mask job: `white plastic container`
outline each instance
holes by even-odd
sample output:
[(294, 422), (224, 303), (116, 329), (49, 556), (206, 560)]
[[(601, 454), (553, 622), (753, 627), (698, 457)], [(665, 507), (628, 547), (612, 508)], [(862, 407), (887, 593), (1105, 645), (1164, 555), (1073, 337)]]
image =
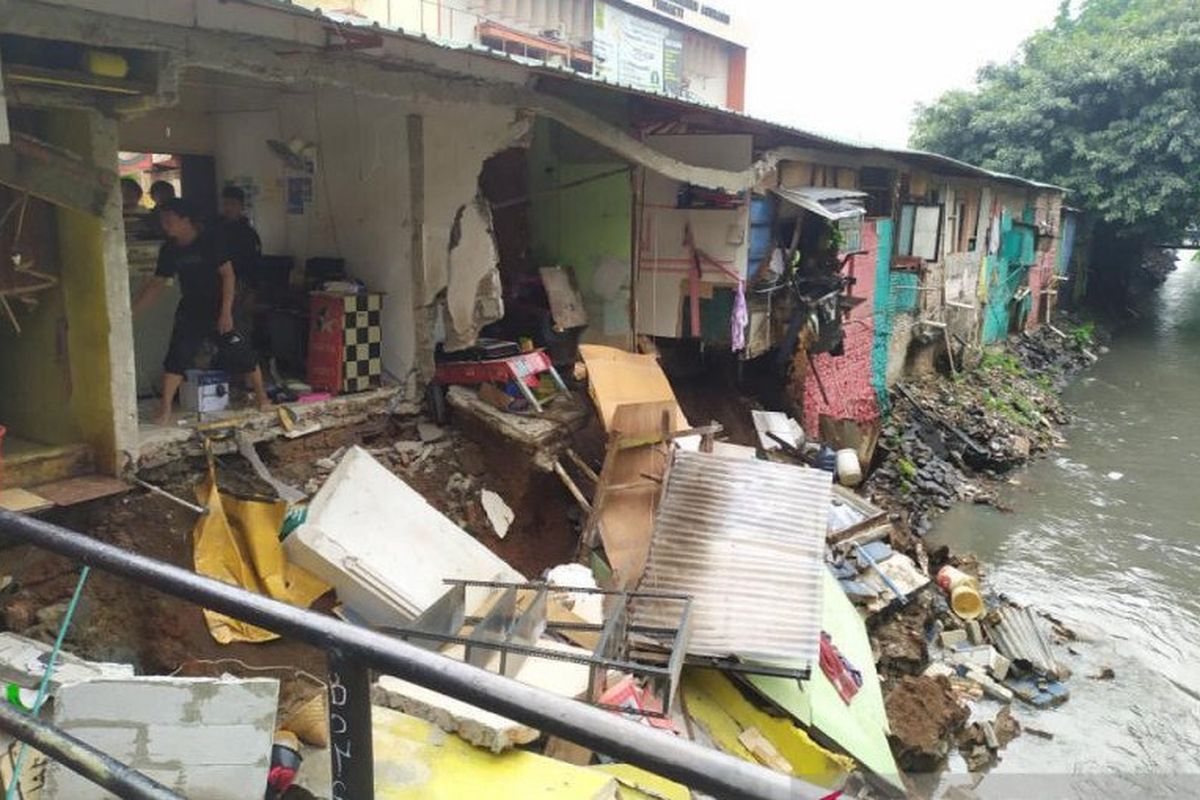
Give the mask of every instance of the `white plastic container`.
[(839, 484), (849, 487), (858, 486), (862, 481), (862, 472), (857, 452), (850, 447), (836, 451), (836, 473)]

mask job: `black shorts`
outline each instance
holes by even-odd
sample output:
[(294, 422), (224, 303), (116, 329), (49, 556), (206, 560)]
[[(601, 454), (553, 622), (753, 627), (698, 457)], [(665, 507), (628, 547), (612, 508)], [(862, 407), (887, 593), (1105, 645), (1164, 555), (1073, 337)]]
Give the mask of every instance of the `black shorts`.
[(250, 373), (257, 365), (257, 358), (249, 342), (236, 330), (223, 335), (218, 333), (210, 320), (206, 318), (198, 318), (182, 313), (177, 313), (167, 353), (163, 363), (164, 370), (168, 373), (182, 375), (195, 366), (196, 359), (206, 342), (212, 342), (217, 347), (217, 356), (214, 367), (236, 374)]

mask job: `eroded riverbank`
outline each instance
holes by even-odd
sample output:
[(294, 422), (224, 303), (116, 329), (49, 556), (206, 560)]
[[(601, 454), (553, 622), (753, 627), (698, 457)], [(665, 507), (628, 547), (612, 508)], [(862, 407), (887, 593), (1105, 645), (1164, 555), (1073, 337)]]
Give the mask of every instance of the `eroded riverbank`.
[[(1194, 423), (1195, 398), (1200, 390), (1200, 267), (1186, 253), (1140, 320), (1114, 336), (1109, 354), (1067, 388), (1062, 402), (1075, 418), (1065, 448), (1015, 474), (999, 495), (1012, 514), (966, 505), (955, 506), (937, 520), (927, 542), (977, 554), (997, 588), (1059, 618), (1081, 635), (1066, 656), (1076, 675), (1071, 702), (1056, 710), (1028, 712), (1021, 718), (1055, 736), (1049, 741), (1026, 737), (1013, 743), (975, 792), (982, 797), (1010, 797), (1036, 788), (1041, 796), (1176, 796), (1193, 794), (1200, 768), (1200, 599), (1196, 589), (1200, 575), (1200, 478), (1200, 427)], [(1107, 667), (1112, 670), (1112, 680), (1091, 680)]]

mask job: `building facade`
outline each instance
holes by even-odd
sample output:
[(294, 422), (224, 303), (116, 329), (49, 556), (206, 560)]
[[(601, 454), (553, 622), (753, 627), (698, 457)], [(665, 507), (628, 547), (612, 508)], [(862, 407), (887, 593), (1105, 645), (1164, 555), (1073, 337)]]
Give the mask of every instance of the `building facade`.
[[(0, 184), (9, 206), (29, 196), (23, 229), (3, 228), (5, 245), (32, 257), (55, 280), (14, 312), (19, 331), (0, 321), (0, 423), (44, 457), (45, 470), (30, 472), (27, 483), (87, 470), (115, 473), (140, 462), (162, 437), (187, 439), (191, 432), (155, 430), (146, 414), (170, 329), (170, 310), (133, 320), (130, 295), (153, 270), (153, 248), (127, 237), (117, 181), (123, 153), (170, 154), (180, 169), (183, 193), (214, 207), (220, 187), (239, 186), (280, 281), (268, 303), (273, 357), (283, 366), (306, 334), (306, 291), (331, 261), (382, 298), (376, 346), (389, 387), (413, 401), (430, 375), (436, 350), (468, 347), (488, 324), (554, 339), (544, 317), (522, 316), (542, 266), (571, 267), (588, 317), (579, 339), (635, 349), (640, 338), (698, 341), (747, 361), (779, 348), (777, 311), (753, 290), (779, 218), (805, 213), (780, 201), (780, 194), (844, 189), (864, 202), (862, 218), (841, 240), (851, 302), (841, 318), (845, 337), (838, 352), (816, 352), (797, 367), (805, 427), (816, 432), (825, 418), (877, 424), (894, 381), (928, 367), (939, 353), (975, 350), (1045, 320), (1069, 263), (1070, 226), (1061, 225), (1062, 191), (926, 153), (875, 149), (828, 139), (649, 90), (485, 49), (443, 46), (416, 35), (341, 20), (346, 14), (399, 14), (401, 4), (365, 3), (319, 14), (267, 0), (200, 0), (148, 6), (135, 0), (11, 0), (0, 8), (0, 46), (11, 143), (0, 146)], [(120, 76), (78, 71), (99, 52), (125, 67)], [(743, 343), (734, 330), (741, 298), (748, 308)], [(628, 13), (671, 16), (650, 2)]]
[(446, 43), (471, 44), (574, 71), (614, 83), (685, 100), (744, 111), (748, 14), (734, 3), (693, 0), (435, 0), (302, 0), (299, 5), (316, 9), (352, 24), (368, 21), (389, 29), (421, 34)]

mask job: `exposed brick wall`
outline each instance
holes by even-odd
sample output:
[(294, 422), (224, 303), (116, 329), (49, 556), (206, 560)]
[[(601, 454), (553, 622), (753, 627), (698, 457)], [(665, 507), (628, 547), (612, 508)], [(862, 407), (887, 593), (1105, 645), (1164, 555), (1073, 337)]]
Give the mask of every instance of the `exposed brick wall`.
[[(845, 324), (845, 354), (837, 357), (821, 354), (812, 357), (804, 384), (803, 425), (807, 434), (816, 434), (820, 414), (863, 421), (876, 420), (880, 415), (875, 390), (872, 384), (872, 351), (875, 333), (875, 287), (879, 245), (874, 221), (865, 221), (862, 232), (862, 249), (867, 250), (865, 255), (856, 256), (847, 267), (847, 273), (858, 279), (851, 291), (852, 296), (866, 298), (852, 310), (849, 320)], [(813, 375), (815, 369), (828, 398), (828, 402)]]

